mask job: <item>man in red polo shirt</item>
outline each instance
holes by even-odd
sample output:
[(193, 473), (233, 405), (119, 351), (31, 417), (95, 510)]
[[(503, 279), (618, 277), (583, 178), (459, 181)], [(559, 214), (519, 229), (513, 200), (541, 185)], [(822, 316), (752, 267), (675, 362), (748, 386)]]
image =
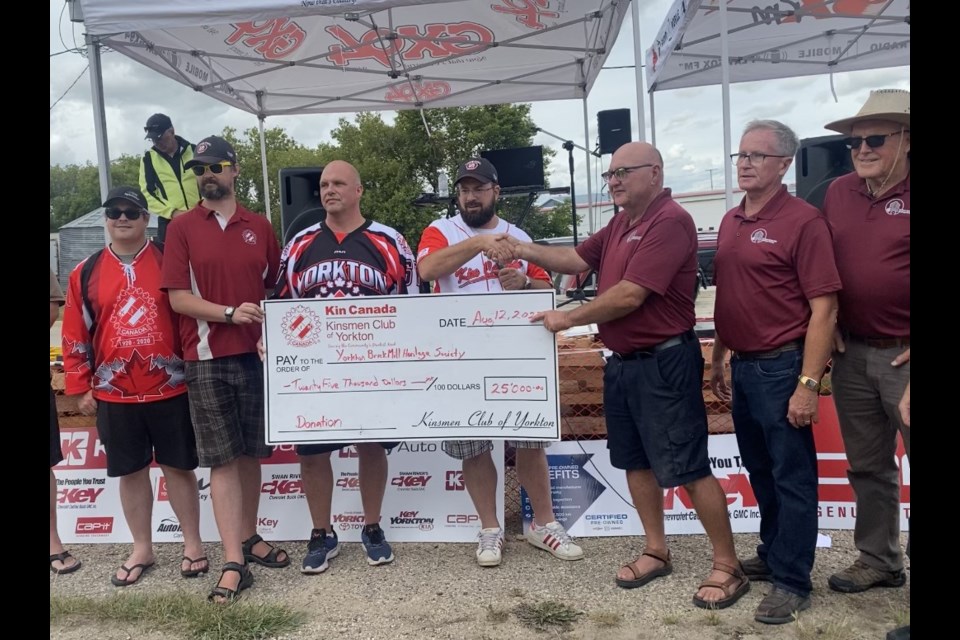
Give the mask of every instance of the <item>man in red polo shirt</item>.
[(647, 143), (624, 144), (613, 155), (609, 171), (603, 174), (616, 205), (623, 209), (606, 227), (575, 248), (522, 243), (505, 236), (491, 254), (502, 263), (517, 258), (532, 261), (549, 270), (572, 274), (595, 268), (600, 273), (597, 298), (569, 312), (552, 310), (534, 314), (530, 321), (543, 323), (545, 328), (556, 333), (576, 325), (597, 323), (602, 341), (614, 353), (607, 361), (604, 376), (604, 404), (611, 464), (626, 471), (628, 485), (645, 532), (647, 545), (639, 557), (619, 570), (615, 583), (624, 588), (636, 588), (673, 571), (664, 530), (663, 487), (685, 487), (715, 551), (712, 571), (692, 599), (701, 608), (725, 608), (735, 603), (750, 588), (736, 555), (723, 491), (710, 469), (707, 447), (708, 429), (702, 390), (704, 362), (696, 335), (694, 291), (697, 274), (697, 233), (692, 217), (672, 199), (670, 189), (663, 189), (663, 160), (659, 151)]
[[(712, 354), (711, 387), (719, 399), (732, 402), (732, 414), (739, 451), (758, 502), (761, 524), (757, 556), (743, 562), (741, 567), (751, 580), (771, 581), (774, 586), (755, 611), (755, 620), (773, 625), (792, 622), (800, 611), (809, 608), (818, 525), (818, 468), (812, 425), (816, 422), (821, 378), (830, 355), (837, 310), (837, 292), (841, 287), (827, 221), (816, 208), (789, 194), (783, 180), (801, 143), (792, 129), (775, 120), (755, 120), (746, 126), (737, 152), (731, 156), (737, 167), (738, 186), (746, 193), (739, 206), (729, 211), (721, 222), (714, 265), (716, 338)], [(731, 360), (732, 392), (724, 379), (724, 360), (728, 348), (734, 352)]]
[(261, 335), (262, 313), (259, 303), (276, 280), (280, 250), (269, 219), (245, 209), (236, 200), (234, 183), (239, 172), (235, 151), (226, 140), (212, 135), (196, 145), (196, 156), (185, 165), (196, 174), (202, 200), (196, 207), (172, 220), (167, 232), (162, 287), (168, 290), (170, 305), (179, 313), (190, 408), (195, 431), (200, 465), (211, 467), (211, 494), (225, 562), (220, 578), (209, 599), (219, 602), (231, 601), (254, 581), (245, 561), (282, 568), (290, 563), (287, 553), (266, 543), (256, 532), (261, 477), (260, 460), (273, 452), (265, 443), (263, 375), (256, 344)]
[(856, 495), (857, 511), (854, 538), (860, 555), (854, 564), (829, 578), (829, 587), (840, 592), (859, 592), (874, 587), (899, 587), (906, 584), (900, 542), (900, 493), (899, 470), (895, 456), (898, 431), (909, 459), (910, 437), (896, 408), (910, 377), (910, 116), (909, 91), (886, 89), (873, 91), (857, 115), (829, 124), (825, 127), (848, 136), (845, 141), (851, 155), (855, 171), (836, 179), (827, 190), (823, 209), (832, 228), (837, 264), (843, 286), (839, 299), (839, 314), (832, 373), (834, 397), (849, 468), (848, 477)]

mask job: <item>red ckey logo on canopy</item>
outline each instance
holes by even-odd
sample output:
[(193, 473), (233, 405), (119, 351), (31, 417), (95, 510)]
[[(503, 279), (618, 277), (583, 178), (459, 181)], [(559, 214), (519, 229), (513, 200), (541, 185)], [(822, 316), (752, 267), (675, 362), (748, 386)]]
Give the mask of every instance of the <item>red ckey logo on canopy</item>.
[(372, 60), (385, 68), (391, 68), (390, 56), (398, 56), (404, 61), (421, 61), (428, 58), (441, 59), (452, 56), (460, 56), (484, 50), (487, 44), (494, 42), (495, 34), (488, 27), (471, 21), (448, 23), (430, 23), (422, 25), (411, 24), (395, 27), (396, 37), (392, 38), (389, 29), (382, 27), (378, 29), (370, 29), (357, 37), (341, 25), (326, 27), (325, 31), (342, 44), (329, 45), (329, 60), (340, 66), (349, 66), (352, 61)]
[(288, 57), (303, 43), (306, 37), (306, 32), (295, 22), (286, 18), (276, 18), (267, 20), (246, 22), (233, 24), (234, 32), (224, 40), (227, 45), (241, 44), (248, 48), (252, 49), (267, 60), (278, 60)]
[(398, 102), (427, 102), (440, 99), (451, 94), (452, 88), (448, 82), (444, 81), (413, 82), (405, 81), (390, 88), (384, 97), (387, 101)]
[(549, 11), (550, 0), (500, 0), (501, 4), (493, 4), (489, 7), (496, 12), (515, 16), (517, 22), (529, 28), (538, 30), (548, 27), (540, 18), (551, 18), (555, 19), (560, 17), (560, 13), (555, 11)]

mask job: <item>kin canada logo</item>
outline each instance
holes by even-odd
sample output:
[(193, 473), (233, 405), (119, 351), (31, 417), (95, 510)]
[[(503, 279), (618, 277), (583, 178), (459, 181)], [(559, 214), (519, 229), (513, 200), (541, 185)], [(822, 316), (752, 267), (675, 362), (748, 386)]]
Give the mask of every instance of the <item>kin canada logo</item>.
[(319, 328), (321, 324), (319, 317), (306, 306), (298, 305), (289, 310), (284, 317), (282, 324), (284, 337), (288, 345), (296, 347), (307, 347), (319, 343), (321, 335)]
[(758, 229), (752, 233), (750, 237), (751, 242), (755, 244), (767, 243), (772, 244), (776, 244), (778, 241), (767, 237), (767, 232), (763, 229)]
[(242, 233), (242, 237), (245, 243), (252, 245), (257, 245), (257, 238), (256, 234), (253, 230), (249, 229), (245, 229)]

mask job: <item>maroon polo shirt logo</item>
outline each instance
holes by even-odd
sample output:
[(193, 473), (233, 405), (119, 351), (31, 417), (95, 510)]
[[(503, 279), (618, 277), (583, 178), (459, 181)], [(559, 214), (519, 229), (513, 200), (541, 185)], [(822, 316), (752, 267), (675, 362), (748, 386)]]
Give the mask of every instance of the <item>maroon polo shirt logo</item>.
[(910, 210), (906, 208), (903, 199), (896, 198), (887, 202), (885, 206), (885, 211), (887, 215), (895, 216), (902, 215), (910, 215)]
[(248, 244), (253, 245), (257, 245), (257, 237), (254, 231), (250, 229), (243, 230), (242, 236), (243, 240)]
[(752, 242), (756, 244), (765, 243), (776, 244), (778, 241), (767, 237), (767, 233), (765, 229), (757, 229), (751, 234), (750, 238)]

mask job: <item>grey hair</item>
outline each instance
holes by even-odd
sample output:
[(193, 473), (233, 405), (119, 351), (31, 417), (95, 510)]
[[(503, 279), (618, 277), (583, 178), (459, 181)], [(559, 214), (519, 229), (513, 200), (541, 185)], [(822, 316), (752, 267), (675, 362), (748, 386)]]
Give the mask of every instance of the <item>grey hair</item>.
[(743, 135), (756, 130), (768, 130), (774, 133), (776, 137), (776, 150), (778, 154), (793, 158), (799, 149), (800, 145), (799, 139), (793, 130), (786, 125), (776, 120), (769, 120), (757, 119), (748, 123), (743, 131)]

